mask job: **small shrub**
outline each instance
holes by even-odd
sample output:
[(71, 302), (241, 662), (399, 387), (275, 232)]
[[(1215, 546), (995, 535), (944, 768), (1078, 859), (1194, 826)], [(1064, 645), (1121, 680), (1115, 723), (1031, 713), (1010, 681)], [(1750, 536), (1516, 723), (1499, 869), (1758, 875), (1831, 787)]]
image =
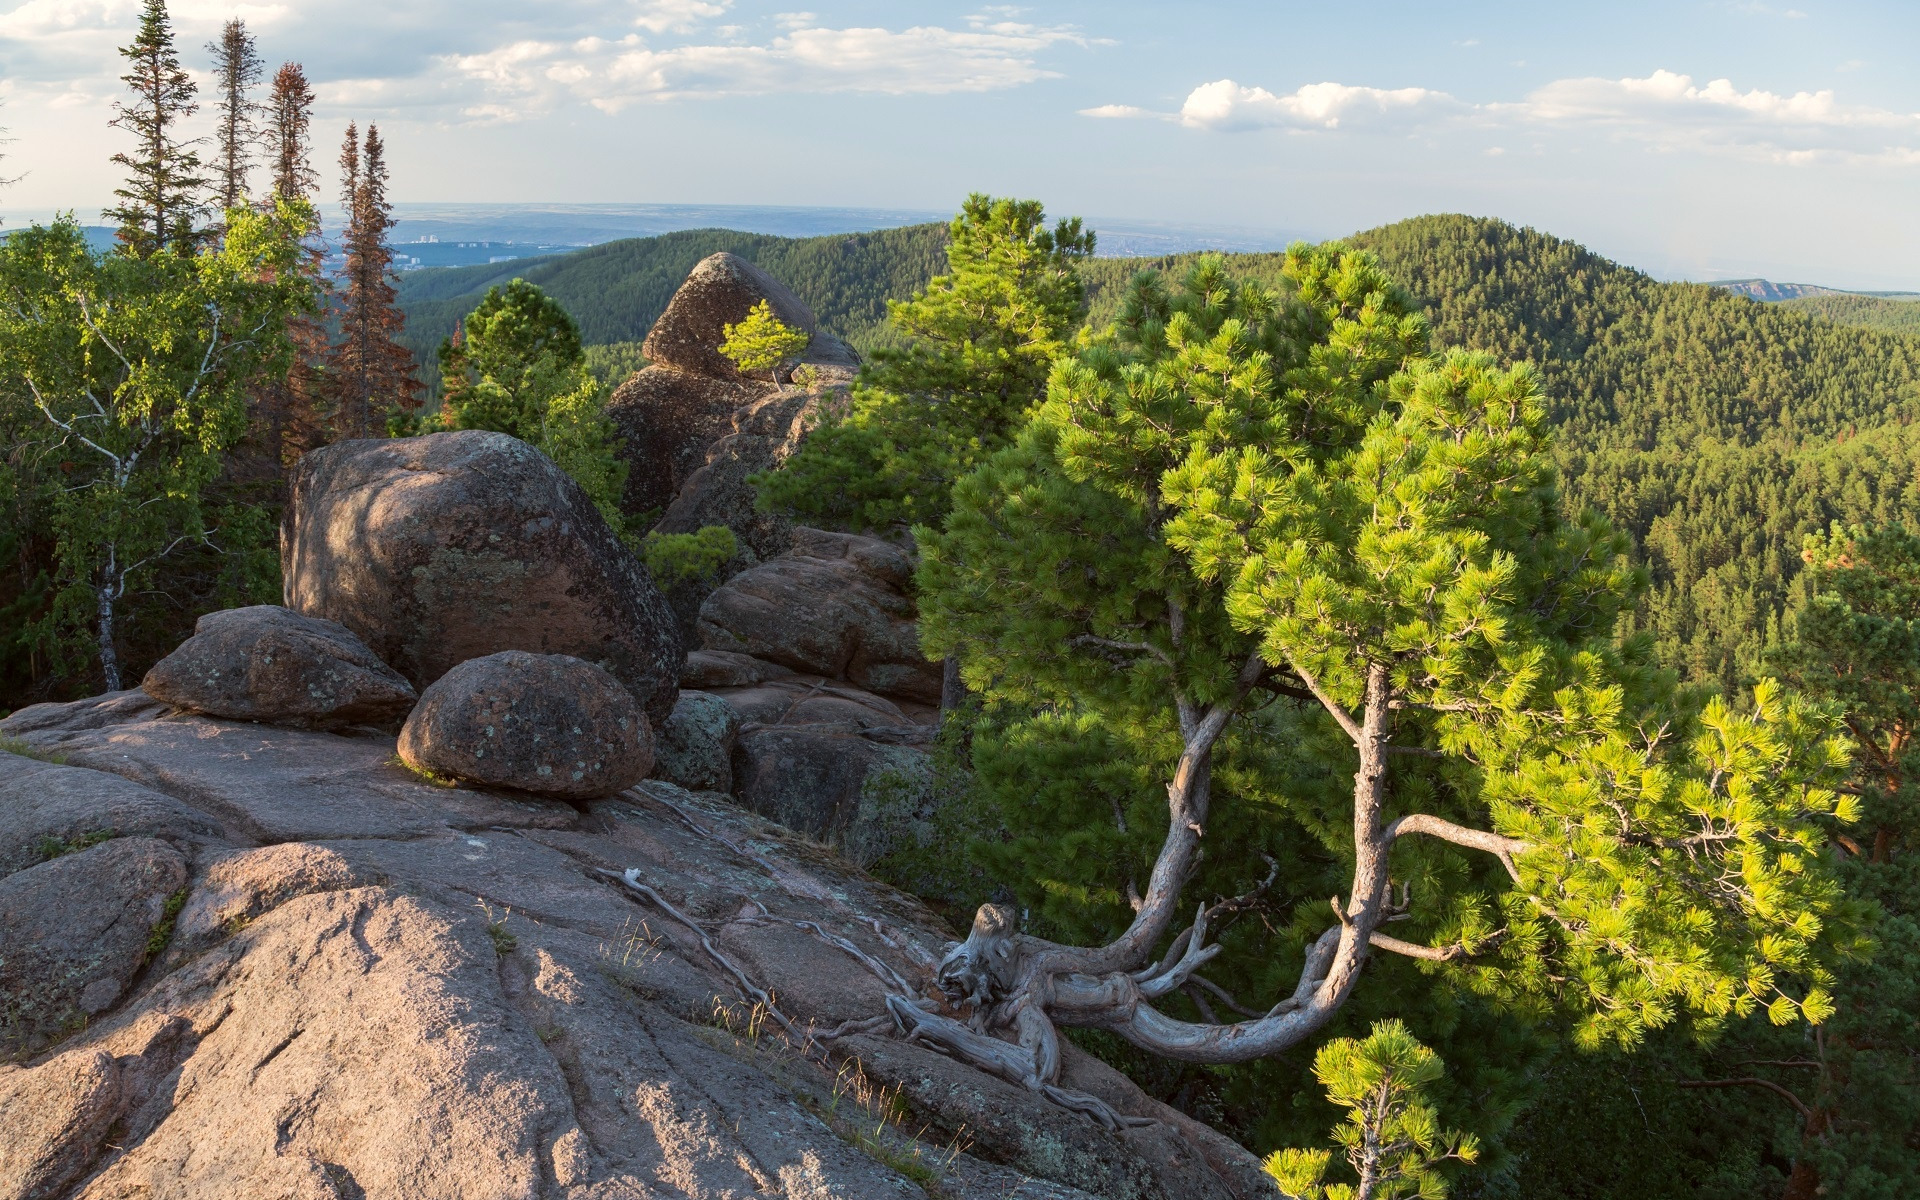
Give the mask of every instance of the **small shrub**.
[(641, 556), (658, 587), (665, 591), (686, 580), (695, 579), (705, 583), (714, 582), (721, 568), (738, 553), (738, 541), (732, 530), (725, 526), (706, 526), (692, 534), (674, 534), (650, 533), (641, 542)]

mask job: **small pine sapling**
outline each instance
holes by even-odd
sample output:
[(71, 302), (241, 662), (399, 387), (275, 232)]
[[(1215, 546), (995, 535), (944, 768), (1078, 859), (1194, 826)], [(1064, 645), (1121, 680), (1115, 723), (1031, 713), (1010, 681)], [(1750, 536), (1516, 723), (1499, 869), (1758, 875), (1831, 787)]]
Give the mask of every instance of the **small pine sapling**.
[(719, 348), (721, 354), (730, 360), (744, 376), (764, 372), (776, 388), (782, 385), (782, 366), (805, 350), (811, 341), (811, 334), (785, 325), (773, 312), (769, 302), (763, 299), (754, 306), (742, 321), (724, 326), (724, 338)]
[(1478, 1142), (1472, 1135), (1441, 1128), (1437, 1113), (1424, 1092), (1445, 1071), (1439, 1056), (1415, 1039), (1400, 1020), (1390, 1019), (1375, 1023), (1367, 1039), (1338, 1038), (1321, 1047), (1315, 1058), (1315, 1077), (1327, 1088), (1329, 1101), (1349, 1111), (1346, 1119), (1333, 1131), (1357, 1182), (1328, 1182), (1333, 1153), (1325, 1149), (1283, 1149), (1265, 1159), (1265, 1169), (1284, 1193), (1305, 1200), (1395, 1200), (1410, 1196), (1425, 1200), (1443, 1200), (1449, 1188), (1436, 1166), (1448, 1160), (1472, 1163), (1478, 1158)]

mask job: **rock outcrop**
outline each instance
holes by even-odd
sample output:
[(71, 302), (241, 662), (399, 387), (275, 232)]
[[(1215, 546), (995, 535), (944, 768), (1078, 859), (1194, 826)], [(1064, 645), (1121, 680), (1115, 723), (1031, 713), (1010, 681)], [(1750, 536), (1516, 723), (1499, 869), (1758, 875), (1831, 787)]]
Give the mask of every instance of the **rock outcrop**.
[(307, 727), (386, 723), (402, 718), (418, 698), (413, 687), (338, 622), (299, 614), (280, 606), (262, 605), (215, 612), (199, 618), (193, 635), (147, 672), (140, 688), (159, 701), (202, 715)]
[(908, 592), (913, 574), (913, 563), (900, 549), (876, 538), (795, 527), (793, 551), (736, 575), (706, 598), (698, 624), (702, 649), (738, 652), (801, 672), (844, 680), (882, 696), (938, 705), (941, 691), (940, 668), (919, 654), (914, 604)]
[(839, 340), (820, 330), (813, 313), (785, 287), (747, 260), (723, 251), (697, 264), (648, 334), (643, 349), (650, 364), (621, 385), (610, 398), (607, 411), (622, 436), (629, 475), (622, 506), (629, 514), (660, 513), (665, 532), (689, 532), (704, 525), (726, 524), (761, 558), (784, 551), (784, 523), (755, 512), (745, 476), (782, 462), (813, 420), (821, 395), (803, 389), (779, 392), (771, 381), (743, 378), (719, 350), (726, 325), (740, 322), (763, 299), (785, 324), (813, 335), (800, 360), (827, 392), (850, 383), (858, 358)]
[(653, 738), (646, 718), (628, 690), (601, 668), (569, 656), (505, 651), (463, 662), (428, 686), (400, 732), (397, 751), (404, 762), (421, 771), (490, 786), (570, 799), (590, 799), (612, 795), (644, 779), (653, 764)]
[[(939, 667), (920, 658), (910, 586), (913, 564), (901, 550), (878, 539), (793, 527), (793, 550), (737, 574), (705, 598), (696, 630), (702, 644), (682, 666), (681, 683), (726, 704), (735, 716), (728, 747), (727, 788), (745, 807), (829, 844), (862, 866), (931, 834), (932, 770), (925, 749), (934, 738), (940, 688)], [(718, 747), (710, 739), (699, 741), (699, 755), (678, 758), (660, 774), (679, 783), (677, 772), (712, 762)], [(701, 766), (704, 780), (718, 777), (710, 767)]]
[(672, 711), (683, 647), (671, 612), (641, 563), (623, 546), (578, 485), (535, 449), (505, 434), (461, 430), (408, 439), (340, 442), (306, 455), (294, 471), (282, 532), (282, 566), (287, 607), (343, 624), (417, 687), (424, 688), (461, 662), (505, 650), (570, 655), (600, 665), (626, 686), (654, 722)]
[(171, 916), (169, 900), (187, 882), (186, 862), (174, 847), (155, 838), (121, 837), (56, 857), (0, 879), (0, 1056), (28, 1052), (112, 1006), (148, 959), (151, 939)]
[(0, 1196), (426, 1200), (764, 1196), (882, 1200), (935, 1191), (954, 1200), (1234, 1200), (1272, 1194), (1251, 1154), (1145, 1095), (1068, 1043), (1061, 1083), (1154, 1123), (1115, 1131), (886, 1031), (819, 1036), (846, 1020), (874, 1016), (900, 987), (930, 995), (933, 961), (949, 934), (927, 909), (721, 798), (657, 783), (581, 805), (426, 784), (392, 764), (394, 739), (367, 729), (341, 736), (174, 713), (136, 692), (24, 711), (0, 723), (0, 732), (67, 766), (0, 754), (0, 816), (17, 804), (22, 779), (84, 816), (38, 810), (43, 827), (114, 811), (138, 813), (147, 830), (9, 873), (5, 895), (61, 898), (1, 921), (12, 953), (60, 954), (77, 936), (45, 916), (120, 903), (128, 929), (111, 933), (118, 993), (55, 1042), (0, 1070)]
[(695, 266), (653, 326), (642, 347), (648, 362), (728, 380), (740, 378), (732, 362), (719, 352), (728, 325), (740, 323), (756, 305), (765, 301), (782, 324), (812, 334), (814, 339), (800, 357), (800, 362), (851, 369), (858, 361), (844, 343), (820, 330), (814, 314), (791, 291), (751, 262), (730, 252), (713, 253)]

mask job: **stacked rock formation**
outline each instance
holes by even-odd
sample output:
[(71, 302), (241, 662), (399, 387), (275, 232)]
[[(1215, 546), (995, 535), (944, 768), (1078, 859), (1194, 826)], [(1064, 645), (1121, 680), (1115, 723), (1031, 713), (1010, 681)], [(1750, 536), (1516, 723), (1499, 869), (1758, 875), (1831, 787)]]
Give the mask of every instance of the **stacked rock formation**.
[(820, 329), (813, 313), (783, 285), (745, 259), (723, 251), (698, 263), (648, 334), (642, 349), (650, 364), (617, 388), (607, 410), (623, 439), (630, 471), (623, 506), (629, 514), (658, 513), (662, 532), (690, 532), (706, 525), (728, 525), (758, 559), (786, 550), (785, 522), (755, 510), (746, 476), (778, 465), (794, 449), (820, 404), (819, 392), (784, 390), (767, 381), (743, 378), (719, 351), (726, 325), (738, 323), (763, 300), (783, 323), (813, 335), (799, 363), (813, 372), (829, 394), (850, 382), (858, 359), (848, 347)]
[(911, 587), (912, 562), (901, 549), (874, 538), (793, 527), (793, 550), (741, 572), (706, 597), (697, 626), (702, 648), (691, 652), (681, 675), (681, 701), (661, 736), (678, 748), (661, 759), (661, 774), (688, 787), (714, 786), (717, 779), (744, 806), (832, 845), (859, 864), (868, 862), (924, 832), (931, 769), (924, 749), (937, 729), (940, 669), (920, 656)]

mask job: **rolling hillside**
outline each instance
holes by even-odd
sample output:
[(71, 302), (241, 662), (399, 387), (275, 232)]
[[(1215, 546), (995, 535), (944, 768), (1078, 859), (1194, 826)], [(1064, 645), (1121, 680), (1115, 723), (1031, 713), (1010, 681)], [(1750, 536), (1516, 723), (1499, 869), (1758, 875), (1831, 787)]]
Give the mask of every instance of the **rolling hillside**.
[[(1438, 343), (1480, 349), (1540, 365), (1562, 433), (1557, 452), (1569, 496), (1600, 508), (1632, 534), (1656, 581), (1636, 620), (1655, 635), (1667, 660), (1693, 679), (1725, 685), (1757, 670), (1794, 589), (1803, 537), (1833, 521), (1908, 521), (1920, 527), (1920, 443), (1909, 426), (1920, 412), (1920, 331), (1892, 319), (1920, 313), (1920, 304), (1835, 295), (1764, 304), (1710, 285), (1664, 283), (1549, 235), (1485, 219), (1433, 215), (1355, 234), (1427, 305)], [(579, 318), (588, 343), (628, 343), (641, 338), (688, 269), (704, 255), (724, 248), (753, 259), (794, 288), (836, 334), (871, 345), (888, 296), (906, 296), (942, 266), (943, 228), (930, 224), (852, 237), (796, 239), (701, 230), (609, 244), (561, 258), (411, 275), (402, 289), (416, 351), (430, 350), (489, 285), (520, 274), (547, 288)], [(1085, 266), (1096, 324), (1112, 316), (1126, 280), (1139, 269), (1180, 271), (1195, 254), (1153, 259), (1096, 259)], [(1278, 282), (1279, 254), (1229, 255), (1238, 272)], [(631, 346), (612, 346), (597, 355), (611, 377), (638, 360)]]

